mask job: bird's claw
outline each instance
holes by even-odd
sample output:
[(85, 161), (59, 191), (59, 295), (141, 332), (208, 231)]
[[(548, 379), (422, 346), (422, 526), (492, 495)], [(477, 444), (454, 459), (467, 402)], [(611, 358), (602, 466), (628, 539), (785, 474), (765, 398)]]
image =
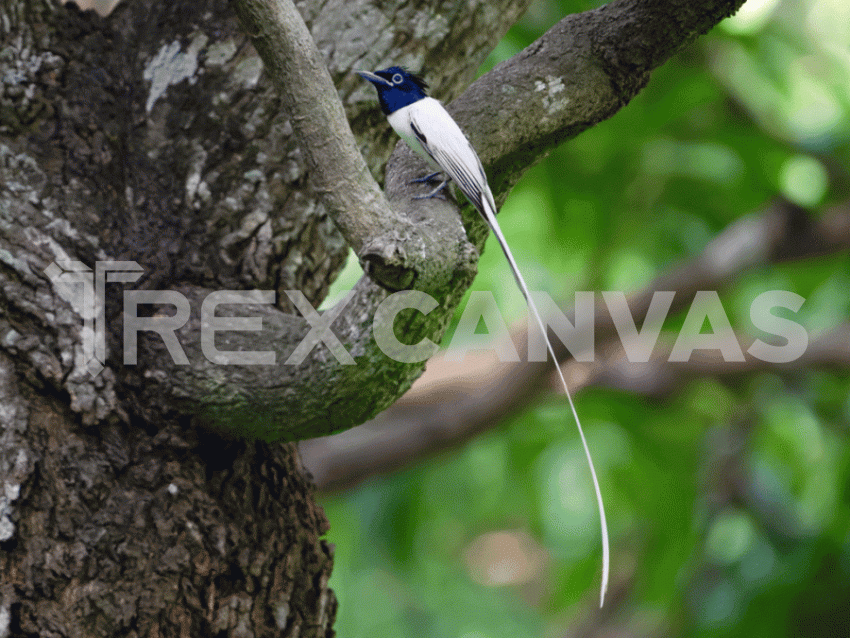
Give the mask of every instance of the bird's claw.
[(415, 196), (411, 199), (418, 200), (429, 199), (433, 198), (445, 188), (449, 181), (448, 179), (442, 181), (439, 185), (427, 194), (418, 196)]
[(437, 176), (441, 174), (441, 172), (437, 171), (424, 176), (419, 178), (414, 179), (409, 182), (410, 184), (419, 183), (426, 183), (430, 182)]

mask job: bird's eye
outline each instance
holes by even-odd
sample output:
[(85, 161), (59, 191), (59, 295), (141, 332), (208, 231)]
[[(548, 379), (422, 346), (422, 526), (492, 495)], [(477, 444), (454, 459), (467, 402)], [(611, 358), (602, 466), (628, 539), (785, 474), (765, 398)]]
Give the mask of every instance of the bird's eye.
[(403, 78), (401, 74), (397, 73), (392, 76), (392, 82), (395, 84), (400, 84), (403, 82)]

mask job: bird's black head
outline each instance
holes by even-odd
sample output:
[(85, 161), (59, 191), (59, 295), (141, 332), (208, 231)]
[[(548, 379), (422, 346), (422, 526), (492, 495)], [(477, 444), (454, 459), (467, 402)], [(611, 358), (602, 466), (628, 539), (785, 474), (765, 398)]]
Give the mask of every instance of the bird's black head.
[(372, 73), (368, 72), (357, 72), (360, 76), (372, 83), (377, 89), (382, 111), (388, 115), (423, 98), (427, 97), (426, 91), (428, 86), (422, 79), (399, 66), (395, 66)]

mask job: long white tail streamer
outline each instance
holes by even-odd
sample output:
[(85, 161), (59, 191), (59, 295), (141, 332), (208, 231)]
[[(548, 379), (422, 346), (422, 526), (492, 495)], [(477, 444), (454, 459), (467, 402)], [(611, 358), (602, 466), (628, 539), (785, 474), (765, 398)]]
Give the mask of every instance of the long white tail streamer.
[(549, 352), (554, 362), (557, 373), (567, 398), (578, 430), (592, 478), (596, 496), (600, 520), (602, 547), (602, 576), (600, 592), (600, 609), (603, 605), (608, 584), (610, 567), (610, 550), (606, 516), (599, 483), (589, 447), (574, 403), (562, 370), (548, 336), (546, 328), (509, 247), (485, 196), (482, 214), (496, 237), (509, 263), (515, 278), (533, 316), (544, 337)]
[[(436, 170), (444, 173), (453, 181), (480, 213), (497, 238), (507, 259), (522, 293), (542, 333), (555, 366), (576, 423), (592, 478), (599, 510), (603, 553), (602, 577), (600, 593), (600, 608), (603, 604), (609, 579), (610, 555), (608, 533), (603, 501), (599, 484), (589, 447), (570, 392), (548, 336), (545, 326), (504, 236), (496, 219), (496, 205), (479, 157), (469, 141), (455, 121), (436, 99), (425, 97), (389, 114), (388, 121), (393, 128), (408, 145)], [(445, 181), (424, 197), (432, 197), (446, 185)]]

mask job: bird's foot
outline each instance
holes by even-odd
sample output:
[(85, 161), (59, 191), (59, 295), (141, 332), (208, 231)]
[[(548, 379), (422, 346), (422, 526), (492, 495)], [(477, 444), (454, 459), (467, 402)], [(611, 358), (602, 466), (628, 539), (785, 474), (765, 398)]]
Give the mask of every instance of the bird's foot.
[(426, 183), (430, 182), (437, 176), (442, 173), (438, 170), (437, 172), (431, 173), (422, 177), (414, 179), (409, 182), (410, 184), (419, 183)]
[(411, 199), (418, 200), (429, 199), (433, 198), (444, 189), (449, 182), (449, 180), (445, 178), (438, 186), (428, 193), (424, 195), (419, 196), (415, 196)]

